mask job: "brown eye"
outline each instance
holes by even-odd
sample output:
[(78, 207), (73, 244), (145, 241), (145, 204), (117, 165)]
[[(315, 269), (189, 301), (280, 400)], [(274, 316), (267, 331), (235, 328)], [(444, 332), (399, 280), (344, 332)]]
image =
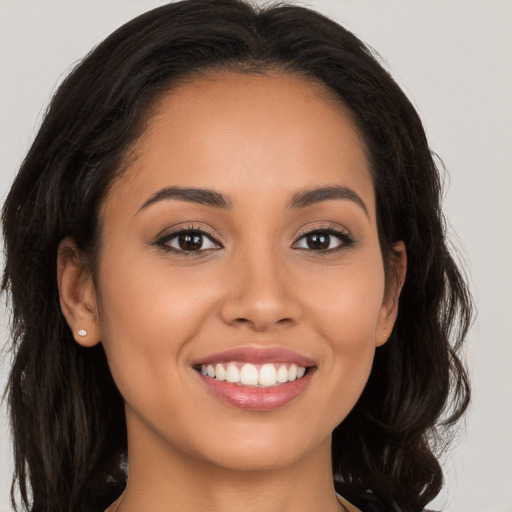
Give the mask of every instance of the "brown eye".
[(198, 233), (182, 233), (177, 238), (177, 243), (180, 249), (186, 251), (196, 251), (201, 249), (203, 245), (203, 235)]
[(311, 233), (313, 234), (308, 234), (305, 238), (306, 243), (309, 249), (318, 250), (324, 250), (330, 248), (331, 239), (331, 235), (324, 233)]
[(218, 249), (222, 248), (221, 244), (216, 241), (208, 234), (196, 229), (195, 230), (187, 229), (164, 235), (154, 244), (169, 251), (171, 251), (184, 254), (205, 251), (211, 249)]
[(324, 229), (320, 230), (315, 230), (305, 234), (298, 239), (292, 246), (295, 249), (300, 249), (313, 251), (323, 253), (335, 252), (353, 246), (355, 241), (349, 233), (336, 229)]

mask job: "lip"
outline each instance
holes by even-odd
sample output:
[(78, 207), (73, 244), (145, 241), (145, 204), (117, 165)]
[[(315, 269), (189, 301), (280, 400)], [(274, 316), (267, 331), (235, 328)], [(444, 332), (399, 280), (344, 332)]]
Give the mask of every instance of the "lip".
[(276, 409), (287, 404), (304, 392), (310, 381), (315, 370), (311, 368), (304, 376), (297, 380), (266, 388), (250, 387), (224, 381), (220, 381), (197, 372), (198, 376), (209, 390), (211, 392), (223, 401), (239, 408), (257, 411), (266, 411)]
[(215, 353), (194, 361), (193, 366), (196, 366), (229, 362), (232, 361), (246, 362), (254, 364), (275, 363), (294, 363), (298, 366), (311, 367), (316, 365), (315, 361), (291, 350), (279, 347), (273, 348), (267, 348), (242, 347)]
[(253, 364), (276, 363), (294, 363), (299, 366), (308, 367), (305, 375), (299, 379), (274, 386), (262, 388), (245, 386), (238, 384), (214, 379), (196, 372), (198, 377), (210, 392), (223, 401), (239, 408), (255, 411), (270, 411), (284, 406), (302, 394), (306, 389), (316, 369), (315, 361), (293, 351), (282, 348), (270, 348), (260, 349), (252, 347), (245, 347), (228, 350), (209, 355), (194, 362), (193, 366), (196, 368), (201, 365), (223, 363), (231, 361), (245, 362)]

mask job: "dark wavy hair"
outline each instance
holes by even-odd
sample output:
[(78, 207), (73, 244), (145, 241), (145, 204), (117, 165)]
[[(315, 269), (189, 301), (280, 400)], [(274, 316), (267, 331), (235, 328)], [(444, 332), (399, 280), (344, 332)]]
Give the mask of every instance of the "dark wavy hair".
[(386, 344), (377, 350), (368, 384), (350, 415), (333, 431), (332, 460), (335, 489), (357, 505), (369, 491), (395, 511), (418, 512), (439, 493), (444, 479), (437, 459), (469, 402), (469, 380), (458, 354), (472, 318), (472, 301), (464, 278), (449, 252), (441, 209), (441, 176), (415, 109), (370, 48), (337, 23), (309, 9), (285, 4), (261, 8), (240, 0), (187, 0), (151, 10), (119, 28), (80, 62), (59, 87), (8, 195), (2, 215), (7, 260), (1, 288), (12, 296), (12, 348), (15, 358), (6, 390), (14, 442), (15, 471), (11, 496), (14, 508), (19, 494), (21, 507), (32, 512), (103, 510), (121, 493), (126, 483), (126, 437), (123, 401), (113, 382), (101, 344), (85, 350), (75, 342), (60, 309), (56, 272), (57, 245), (65, 236), (74, 238), (80, 250), (94, 261), (99, 238), (98, 211), (113, 179), (123, 171), (129, 151), (144, 129), (144, 118), (151, 106), (180, 80), (219, 69), (244, 73), (277, 71), (315, 78), (327, 85), (350, 110), (365, 142), (375, 188), (380, 242), (385, 263), (391, 260), (393, 243), (402, 239), (407, 246), (408, 268), (394, 331)]

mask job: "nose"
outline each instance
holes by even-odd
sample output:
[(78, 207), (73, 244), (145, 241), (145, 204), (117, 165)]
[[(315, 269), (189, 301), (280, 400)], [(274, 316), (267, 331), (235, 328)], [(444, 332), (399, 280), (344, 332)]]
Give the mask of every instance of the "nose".
[(290, 275), (286, 270), (284, 264), (267, 252), (263, 254), (260, 250), (258, 254), (242, 255), (230, 265), (226, 291), (221, 306), (220, 312), (223, 321), (232, 326), (246, 326), (252, 330), (260, 332), (272, 329), (294, 325), (298, 322), (301, 310), (300, 302)]

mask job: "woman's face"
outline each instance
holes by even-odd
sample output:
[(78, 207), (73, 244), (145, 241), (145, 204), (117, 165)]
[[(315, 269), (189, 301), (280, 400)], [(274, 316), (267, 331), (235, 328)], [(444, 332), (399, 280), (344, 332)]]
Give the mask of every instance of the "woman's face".
[(376, 347), (384, 342), (395, 320), (396, 300), (386, 299), (384, 271), (377, 230), (374, 190), (363, 143), (348, 113), (321, 84), (300, 77), (276, 73), (262, 75), (223, 73), (177, 86), (157, 103), (126, 172), (114, 184), (101, 210), (102, 235), (96, 279), (97, 327), (116, 383), (125, 400), (130, 446), (160, 447), (161, 453), (173, 453), (232, 469), (277, 469), (313, 453), (329, 453), (330, 433), (353, 408), (368, 379)]

